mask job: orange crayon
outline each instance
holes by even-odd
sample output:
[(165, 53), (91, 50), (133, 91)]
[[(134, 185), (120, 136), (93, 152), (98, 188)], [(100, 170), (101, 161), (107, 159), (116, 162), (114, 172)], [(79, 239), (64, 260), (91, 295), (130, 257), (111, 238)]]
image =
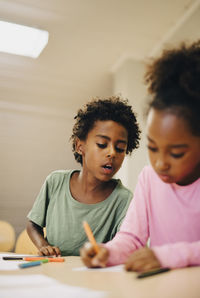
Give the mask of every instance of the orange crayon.
[(64, 262), (64, 258), (61, 258), (57, 257), (53, 258), (45, 257), (46, 256), (42, 257), (42, 256), (40, 257), (24, 257), (23, 260), (26, 261), (37, 261), (46, 259), (50, 262)]
[(96, 241), (94, 237), (91, 229), (89, 225), (85, 220), (83, 223), (83, 225), (84, 229), (87, 236), (90, 242), (93, 246), (96, 253), (100, 252), (99, 251), (99, 248)]

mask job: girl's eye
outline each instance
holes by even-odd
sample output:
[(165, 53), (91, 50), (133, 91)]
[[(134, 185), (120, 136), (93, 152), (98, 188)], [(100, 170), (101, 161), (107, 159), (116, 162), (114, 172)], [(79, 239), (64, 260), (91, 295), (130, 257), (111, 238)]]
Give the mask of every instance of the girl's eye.
[(159, 149), (149, 146), (147, 146), (148, 150), (152, 151), (153, 152), (157, 152), (158, 150)]
[(174, 158), (180, 158), (184, 156), (184, 153), (174, 154), (176, 153), (171, 153), (171, 156)]
[(98, 147), (103, 149), (107, 147), (107, 144), (103, 144), (97, 143), (97, 145)]

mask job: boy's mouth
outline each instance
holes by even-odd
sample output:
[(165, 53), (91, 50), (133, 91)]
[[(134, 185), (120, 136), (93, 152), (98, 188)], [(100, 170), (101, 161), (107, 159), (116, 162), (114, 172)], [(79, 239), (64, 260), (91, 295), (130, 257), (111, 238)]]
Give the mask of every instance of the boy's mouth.
[(112, 167), (111, 165), (104, 165), (103, 168), (108, 169), (110, 169), (111, 171)]
[(101, 167), (104, 169), (104, 173), (107, 174), (111, 174), (113, 171), (113, 167), (111, 164), (107, 164)]

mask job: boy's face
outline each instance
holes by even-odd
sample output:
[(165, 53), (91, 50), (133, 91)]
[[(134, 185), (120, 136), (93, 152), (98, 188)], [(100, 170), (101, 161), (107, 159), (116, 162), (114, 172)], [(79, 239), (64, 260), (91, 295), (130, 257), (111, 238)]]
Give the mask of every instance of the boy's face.
[(166, 111), (160, 111), (152, 108), (149, 113), (147, 121), (147, 135), (149, 156), (152, 166), (163, 182), (170, 183), (176, 183), (182, 185), (186, 185), (191, 183), (200, 177), (200, 137), (193, 135), (190, 131), (187, 122), (181, 117)]
[(110, 120), (106, 121), (99, 121), (99, 120), (95, 122), (94, 126), (91, 131), (89, 131), (87, 138), (85, 141), (78, 140), (77, 147), (77, 151), (81, 152), (83, 161), (83, 171), (87, 172), (91, 176), (101, 181), (106, 181), (110, 180), (113, 176), (120, 168), (124, 159), (126, 153), (128, 138), (128, 133), (125, 127), (118, 123)]

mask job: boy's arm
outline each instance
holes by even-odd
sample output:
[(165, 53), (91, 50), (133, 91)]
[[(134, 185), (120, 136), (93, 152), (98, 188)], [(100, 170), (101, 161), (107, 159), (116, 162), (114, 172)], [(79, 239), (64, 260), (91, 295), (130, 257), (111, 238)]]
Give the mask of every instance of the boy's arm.
[(44, 238), (43, 228), (35, 223), (29, 220), (27, 224), (27, 232), (30, 238), (37, 248), (39, 249), (43, 246), (47, 246), (48, 244), (48, 243)]
[(163, 246), (152, 247), (152, 249), (163, 267), (178, 268), (186, 267), (189, 266), (200, 265), (200, 241), (190, 243), (188, 242), (180, 242), (172, 244), (163, 245)]
[(49, 245), (49, 244), (46, 239), (45, 241), (43, 230), (44, 229), (35, 223), (29, 220), (27, 226), (27, 232), (30, 238), (34, 244), (35, 244), (39, 251), (38, 250), (39, 255), (53, 255), (60, 256), (61, 254), (60, 249), (57, 247)]

